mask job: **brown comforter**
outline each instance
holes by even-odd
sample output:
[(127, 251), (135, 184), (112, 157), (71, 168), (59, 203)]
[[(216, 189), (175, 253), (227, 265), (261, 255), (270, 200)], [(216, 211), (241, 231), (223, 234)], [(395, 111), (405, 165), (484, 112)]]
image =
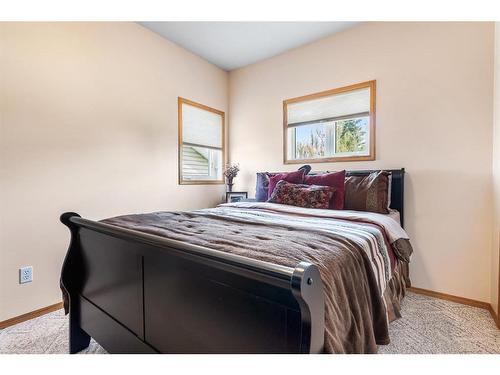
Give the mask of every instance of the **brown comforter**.
[[(404, 247), (412, 252), (407, 238), (399, 238), (389, 231), (387, 226), (370, 218), (350, 218), (318, 217), (315, 213), (302, 216), (301, 211), (280, 210), (280, 207), (240, 205), (228, 206), (190, 212), (163, 212), (122, 216), (104, 220), (105, 223), (140, 231), (269, 262), (294, 267), (301, 261), (308, 261), (318, 266), (324, 286), (325, 300), (325, 351), (329, 353), (373, 353), (377, 351), (377, 345), (389, 343), (388, 325), (389, 320), (399, 316), (399, 300), (404, 294), (407, 267), (401, 258), (395, 258), (390, 243), (407, 242)], [(326, 210), (308, 210), (316, 212)]]

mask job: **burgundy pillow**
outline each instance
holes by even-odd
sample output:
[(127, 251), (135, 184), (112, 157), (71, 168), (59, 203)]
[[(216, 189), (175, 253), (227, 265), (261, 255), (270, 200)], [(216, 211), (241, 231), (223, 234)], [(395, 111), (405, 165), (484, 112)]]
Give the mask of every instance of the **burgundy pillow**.
[(340, 210), (344, 209), (345, 173), (347, 172), (343, 169), (342, 171), (315, 175), (306, 175), (304, 179), (304, 184), (310, 185), (329, 186), (335, 188), (335, 192), (330, 202), (330, 209)]
[(329, 208), (330, 201), (335, 192), (335, 188), (327, 186), (307, 185), (290, 183), (284, 180), (280, 180), (277, 184), (271, 196), (267, 202), (310, 208), (325, 209)]
[(279, 173), (269, 177), (268, 194), (268, 198), (270, 198), (273, 192), (275, 187), (280, 180), (283, 180), (291, 183), (298, 184), (302, 184), (304, 179), (305, 173), (304, 169), (296, 171), (285, 173)]

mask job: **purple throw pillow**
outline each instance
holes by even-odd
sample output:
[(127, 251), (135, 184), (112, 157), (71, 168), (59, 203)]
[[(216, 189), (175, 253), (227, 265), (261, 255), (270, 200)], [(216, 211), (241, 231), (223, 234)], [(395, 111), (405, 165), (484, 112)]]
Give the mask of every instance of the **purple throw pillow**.
[[(264, 172), (258, 172), (256, 175), (256, 189), (255, 198), (257, 202), (263, 202), (267, 201), (268, 197), (269, 183), (269, 178), (281, 172), (276, 173)], [(308, 165), (303, 165), (297, 170), (303, 170), (307, 176), (310, 171), (312, 166)]]
[(259, 172), (256, 176), (256, 190), (255, 197), (256, 201), (261, 202), (265, 202), (268, 198), (268, 194), (269, 178), (274, 175), (275, 175), (275, 173), (263, 172)]
[(290, 183), (283, 180), (280, 180), (277, 184), (268, 202), (308, 208), (325, 209), (329, 209), (330, 201), (334, 194), (335, 188), (328, 186), (307, 185)]
[(270, 198), (275, 188), (279, 181), (283, 180), (290, 183), (297, 184), (302, 184), (304, 179), (305, 173), (304, 169), (292, 172), (284, 173), (279, 173), (274, 175), (269, 178), (268, 194), (268, 198)]
[(330, 203), (330, 209), (341, 210), (344, 208), (344, 199), (345, 179), (345, 175), (346, 171), (343, 170), (338, 172), (324, 173), (316, 175), (309, 175), (305, 176), (304, 180), (304, 184), (311, 185), (329, 186), (335, 188), (335, 193)]

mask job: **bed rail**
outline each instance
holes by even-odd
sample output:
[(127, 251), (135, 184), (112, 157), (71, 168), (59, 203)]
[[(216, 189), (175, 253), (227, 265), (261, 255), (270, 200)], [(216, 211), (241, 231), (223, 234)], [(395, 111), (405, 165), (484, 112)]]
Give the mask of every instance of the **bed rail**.
[(240, 256), (82, 218), (76, 213), (69, 212), (62, 215), (61, 220), (71, 231), (71, 240), (61, 273), (61, 285), (67, 297), (70, 317), (70, 352), (75, 353), (87, 347), (91, 336), (110, 353), (322, 353), (324, 341), (324, 306), (323, 287), (317, 266), (302, 261), (292, 268)]

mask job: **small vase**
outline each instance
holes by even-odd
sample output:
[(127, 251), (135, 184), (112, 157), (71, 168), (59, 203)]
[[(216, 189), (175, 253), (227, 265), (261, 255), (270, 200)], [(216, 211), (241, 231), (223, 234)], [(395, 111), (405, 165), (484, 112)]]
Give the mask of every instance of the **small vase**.
[(233, 184), (233, 178), (227, 178), (227, 183), (226, 181), (227, 186), (227, 190), (228, 192), (232, 192)]

